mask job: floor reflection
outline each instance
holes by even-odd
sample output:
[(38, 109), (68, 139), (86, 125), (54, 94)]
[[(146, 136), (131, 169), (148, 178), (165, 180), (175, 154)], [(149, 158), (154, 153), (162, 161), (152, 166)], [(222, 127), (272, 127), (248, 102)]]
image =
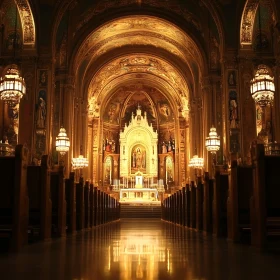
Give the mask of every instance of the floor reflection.
[(19, 279), (23, 277), (27, 279), (66, 279), (85, 280), (92, 279), (135, 280), (139, 279), (148, 280), (183, 279), (194, 280), (265, 279), (271, 279), (279, 276), (279, 266), (280, 260), (279, 256), (263, 255), (248, 246), (235, 245), (223, 239), (217, 239), (197, 232), (156, 220), (138, 219), (140, 220), (126, 220), (79, 233), (75, 236), (70, 236), (64, 239), (60, 239), (47, 243), (36, 244), (26, 247), (19, 255), (0, 256), (0, 267), (2, 279)]

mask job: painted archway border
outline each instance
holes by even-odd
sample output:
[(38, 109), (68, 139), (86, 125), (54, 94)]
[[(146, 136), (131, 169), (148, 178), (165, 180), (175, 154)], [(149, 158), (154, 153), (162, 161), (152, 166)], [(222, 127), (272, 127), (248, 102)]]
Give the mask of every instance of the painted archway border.
[(29, 4), (28, 0), (15, 0), (20, 15), (23, 33), (23, 45), (25, 46), (29, 46), (34, 47), (35, 45), (36, 39), (35, 24), (34, 19), (31, 8)]
[[(250, 47), (252, 46), (253, 38), (253, 31), (256, 14), (260, 3), (260, 0), (247, 0), (245, 5), (244, 8), (241, 20), (240, 31), (240, 43), (242, 47), (246, 46)], [(275, 6), (273, 1), (268, 1), (269, 4), (272, 12), (273, 13), (272, 17), (276, 20), (277, 15)]]

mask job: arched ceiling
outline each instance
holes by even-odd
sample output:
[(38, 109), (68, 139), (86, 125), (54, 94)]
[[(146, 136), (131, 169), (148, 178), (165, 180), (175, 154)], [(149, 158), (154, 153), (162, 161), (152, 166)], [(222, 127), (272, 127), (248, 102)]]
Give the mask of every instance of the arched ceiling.
[(17, 4), (20, 17), (22, 26), (23, 34), (23, 45), (28, 46), (34, 47), (35, 45), (36, 39), (35, 24), (34, 19), (30, 5), (28, 0), (15, 0), (16, 4)]
[(10, 51), (13, 47), (11, 42), (16, 32), (17, 38), (17, 48), (30, 49), (35, 48), (36, 39), (35, 24), (33, 14), (28, 0), (5, 0), (0, 2), (0, 11), (1, 15), (0, 24), (3, 28), (4, 34), (2, 34), (3, 38), (3, 42), (6, 42), (6, 46), (2, 47), (2, 51)]
[[(100, 109), (108, 100), (117, 87), (124, 86), (129, 82), (133, 81), (158, 88), (166, 97), (170, 102), (175, 111), (179, 109), (182, 116), (188, 119), (190, 93), (193, 93), (198, 86), (199, 78), (205, 70), (205, 58), (197, 45), (188, 35), (175, 25), (165, 20), (153, 16), (133, 15), (110, 21), (91, 33), (78, 49), (73, 62), (73, 68), (79, 84), (79, 88), (86, 93), (89, 104), (89, 117), (97, 117), (100, 113)], [(130, 48), (127, 53), (122, 52), (126, 48)]]
[[(246, 46), (251, 47), (253, 43), (253, 38), (255, 22), (259, 20), (256, 16), (257, 11), (260, 5), (266, 6), (266, 7), (269, 11), (271, 23), (276, 21), (276, 16), (274, 4), (272, 0), (263, 0), (263, 2), (260, 2), (260, 0), (247, 0), (243, 11), (240, 28), (240, 43), (242, 47)], [(266, 22), (270, 22), (266, 18)]]
[(77, 69), (80, 63), (86, 58), (93, 60), (100, 55), (110, 51), (113, 48), (117, 48), (127, 44), (134, 45), (151, 45), (165, 49), (186, 61), (190, 58), (194, 58), (200, 67), (203, 65), (203, 58), (197, 46), (192, 39), (176, 26), (171, 23), (159, 18), (150, 16), (142, 16), (131, 16), (118, 19), (107, 23), (90, 34), (80, 47), (75, 57), (74, 65), (74, 69)]

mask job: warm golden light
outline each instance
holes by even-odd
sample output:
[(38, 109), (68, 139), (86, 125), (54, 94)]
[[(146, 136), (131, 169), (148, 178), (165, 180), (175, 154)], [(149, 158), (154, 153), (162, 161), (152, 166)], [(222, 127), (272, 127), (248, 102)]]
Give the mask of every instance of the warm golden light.
[(0, 83), (0, 99), (8, 103), (19, 103), (21, 99), (26, 92), (26, 87), (24, 79), (21, 77), (17, 66), (15, 65), (14, 65), (8, 69), (3, 79), (1, 76)]
[(88, 167), (88, 159), (83, 157), (83, 155), (79, 155), (79, 157), (77, 158), (72, 158), (72, 168), (75, 169), (81, 169), (87, 167)]
[(205, 145), (207, 150), (208, 151), (214, 154), (220, 149), (220, 138), (217, 134), (215, 126), (210, 129), (209, 135), (210, 136), (206, 137)]
[(275, 86), (274, 83), (274, 78), (271, 77), (267, 68), (265, 65), (259, 65), (254, 78), (251, 82), (251, 94), (256, 103), (257, 104), (263, 107), (268, 105), (272, 103), (274, 99)]
[(58, 151), (62, 156), (66, 154), (65, 153), (69, 151), (70, 146), (70, 142), (68, 136), (67, 136), (65, 128), (61, 127), (58, 136), (56, 138), (56, 151)]
[(189, 167), (197, 169), (202, 169), (204, 165), (204, 160), (203, 158), (199, 158), (198, 155), (194, 155), (193, 158), (191, 158), (189, 165)]

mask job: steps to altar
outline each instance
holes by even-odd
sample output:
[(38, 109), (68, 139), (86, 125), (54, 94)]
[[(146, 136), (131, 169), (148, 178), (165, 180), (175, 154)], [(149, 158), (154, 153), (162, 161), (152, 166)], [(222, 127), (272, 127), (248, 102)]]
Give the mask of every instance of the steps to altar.
[(120, 206), (120, 218), (161, 218), (161, 204), (162, 203), (158, 202), (157, 203), (149, 204), (133, 204), (121, 203)]

